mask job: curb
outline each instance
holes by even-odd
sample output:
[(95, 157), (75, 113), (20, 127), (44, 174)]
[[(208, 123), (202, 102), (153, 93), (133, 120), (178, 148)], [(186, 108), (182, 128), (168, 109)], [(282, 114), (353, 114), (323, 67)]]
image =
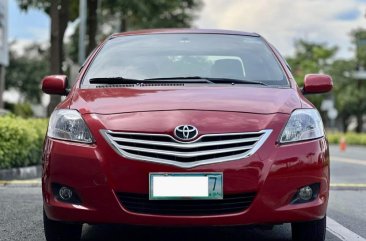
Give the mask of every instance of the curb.
[(41, 179), (37, 178), (38, 179), (22, 180), (0, 180), (0, 186), (20, 187), (40, 187), (41, 185)]
[(36, 166), (24, 167), (18, 168), (4, 169), (0, 169), (0, 180), (6, 181), (13, 180), (24, 180), (40, 178), (42, 174), (42, 168), (41, 164)]

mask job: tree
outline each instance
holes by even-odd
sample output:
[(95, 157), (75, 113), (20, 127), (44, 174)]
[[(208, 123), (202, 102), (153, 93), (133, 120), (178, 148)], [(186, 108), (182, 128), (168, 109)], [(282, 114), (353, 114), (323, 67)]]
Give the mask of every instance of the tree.
[(98, 23), (97, 20), (97, 16), (98, 0), (89, 0), (87, 3), (87, 29), (88, 43), (86, 51), (87, 55), (93, 51), (97, 44), (96, 39)]
[(185, 27), (190, 27), (195, 16), (195, 12), (202, 6), (202, 0), (143, 0), (139, 1), (119, 0), (104, 0), (102, 3), (103, 10), (106, 15), (112, 16), (112, 18), (118, 17), (120, 24), (119, 24), (121, 33), (122, 32), (133, 29), (148, 28), (163, 28), (176, 27), (180, 28)]
[[(295, 43), (295, 56), (287, 58), (288, 64), (292, 67), (292, 71), (297, 82), (299, 86), (303, 86), (303, 80), (305, 75), (311, 73), (329, 73), (331, 68), (334, 57), (338, 49), (337, 47), (328, 47), (326, 44), (320, 43), (311, 42), (303, 40), (297, 40)], [(315, 95), (306, 97), (319, 109), (322, 101), (324, 99), (324, 95)]]
[[(354, 88), (352, 94), (352, 99), (356, 105), (356, 110), (355, 114), (357, 121), (357, 126), (356, 131), (361, 132), (363, 128), (363, 117), (366, 112), (366, 87), (364, 82), (366, 80), (358, 78), (359, 79), (353, 79), (352, 84), (353, 82)], [(352, 42), (356, 45), (355, 52), (355, 63), (356, 61), (355, 67), (352, 71), (365, 71), (366, 67), (366, 29), (357, 29), (351, 32)]]
[(297, 40), (295, 43), (295, 55), (292, 57), (286, 59), (291, 66), (297, 81), (301, 86), (303, 83), (303, 79), (306, 74), (311, 73), (327, 72), (331, 65), (332, 60), (334, 57), (338, 49), (337, 47), (329, 47), (324, 44), (320, 43), (316, 43), (303, 40)]
[[(116, 26), (119, 26), (117, 31), (123, 32), (129, 30), (148, 28), (190, 27), (197, 11), (202, 5), (202, 0), (143, 0), (139, 1), (119, 0), (102, 0), (98, 7), (98, 0), (89, 0), (88, 3), (87, 30), (87, 49), (86, 53), (90, 54), (97, 44), (97, 37), (102, 38), (116, 30)], [(67, 47), (68, 49), (69, 57), (75, 62), (77, 62), (78, 44), (78, 28), (76, 28)], [(98, 33), (97, 29), (98, 25), (107, 27), (102, 29), (110, 29), (106, 32), (101, 31)], [(100, 11), (101, 18), (97, 20), (97, 11)], [(97, 10), (100, 5), (101, 9)]]
[(358, 69), (362, 68), (365, 69), (366, 67), (366, 30), (364, 29), (358, 28), (360, 29), (353, 30), (351, 33), (351, 35), (352, 41), (356, 48), (355, 51), (355, 56), (357, 64)]
[[(27, 54), (25, 55), (18, 55), (15, 51), (11, 50), (10, 52), (9, 65), (7, 69), (6, 76), (6, 88), (9, 89), (13, 88), (17, 90), (22, 93), (26, 100), (33, 103), (40, 103), (41, 97), (40, 84), (40, 80), (48, 73), (49, 69), (48, 52), (35, 43), (26, 48), (25, 50)], [(11, 43), (10, 50), (11, 48), (12, 44)]]
[(358, 108), (360, 107), (358, 98), (359, 98), (358, 90), (355, 84), (355, 80), (351, 76), (352, 71), (356, 68), (356, 61), (352, 60), (335, 60), (332, 64), (329, 73), (333, 77), (334, 86), (333, 90), (335, 102), (338, 112), (338, 117), (342, 124), (342, 128), (345, 133), (350, 122), (350, 118), (358, 113)]
[[(51, 67), (50, 69), (52, 74), (63, 74), (62, 68), (63, 56), (63, 40), (69, 18), (69, 10), (70, 0), (62, 0), (61, 2), (55, 1), (51, 1), (50, 11), (51, 23), (51, 32), (50, 43), (51, 41), (50, 56)], [(61, 101), (61, 97), (56, 95), (51, 96), (49, 105), (47, 110), (48, 114), (52, 113), (57, 104)]]
[[(63, 46), (64, 35), (69, 21), (75, 19), (77, 15), (77, 5), (78, 1), (62, 0), (54, 0), (50, 1), (44, 0), (18, 0), (18, 3), (21, 8), (26, 11), (29, 8), (37, 8), (42, 10), (46, 12), (50, 16), (51, 20), (51, 32), (50, 41), (51, 45), (50, 50), (50, 73), (55, 74), (63, 74), (62, 63), (64, 59)], [(48, 113), (49, 115), (60, 101), (62, 97), (58, 96), (52, 95), (48, 108)]]

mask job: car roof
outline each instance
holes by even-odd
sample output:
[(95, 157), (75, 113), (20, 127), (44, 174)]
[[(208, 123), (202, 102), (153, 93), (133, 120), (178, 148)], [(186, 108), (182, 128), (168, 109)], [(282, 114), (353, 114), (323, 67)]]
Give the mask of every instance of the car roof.
[(213, 29), (200, 29), (180, 28), (168, 28), (164, 29), (150, 29), (131, 31), (113, 34), (110, 38), (113, 38), (123, 36), (138, 35), (159, 34), (174, 34), (179, 33), (198, 34), (217, 34), (238, 35), (242, 35), (247, 36), (260, 37), (260, 35), (256, 33), (247, 32), (231, 30)]

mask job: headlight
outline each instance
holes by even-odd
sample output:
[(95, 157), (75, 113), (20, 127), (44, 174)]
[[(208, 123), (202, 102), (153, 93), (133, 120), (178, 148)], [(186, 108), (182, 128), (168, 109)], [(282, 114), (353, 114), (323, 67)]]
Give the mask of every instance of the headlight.
[(79, 112), (75, 110), (65, 109), (61, 109), (59, 110), (55, 110), (52, 114), (50, 118), (48, 130), (47, 135), (52, 138), (72, 141), (79, 142), (88, 143), (92, 143), (93, 139), (91, 134), (89, 130), (81, 116)]
[(313, 109), (298, 109), (293, 112), (282, 133), (280, 139), (280, 143), (285, 143), (294, 142), (313, 139), (318, 138), (324, 136), (324, 129), (323, 125), (322, 120), (317, 110)]

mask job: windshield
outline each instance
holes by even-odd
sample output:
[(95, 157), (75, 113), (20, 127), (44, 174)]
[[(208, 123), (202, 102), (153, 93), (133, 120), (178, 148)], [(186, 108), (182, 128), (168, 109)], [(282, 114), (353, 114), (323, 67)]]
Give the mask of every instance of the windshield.
[(108, 41), (93, 61), (87, 72), (83, 82), (84, 85), (91, 85), (91, 79), (100, 78), (117, 78), (143, 80), (150, 79), (161, 79), (161, 82), (165, 81), (170, 78), (182, 78), (181, 82), (185, 82), (184, 78), (207, 78), (224, 79), (219, 83), (231, 83), (231, 79), (264, 83), (265, 85), (288, 86), (288, 82), (282, 70), (273, 53), (264, 41), (259, 37), (235, 35), (215, 34), (151, 34), (144, 35), (117, 37)]

